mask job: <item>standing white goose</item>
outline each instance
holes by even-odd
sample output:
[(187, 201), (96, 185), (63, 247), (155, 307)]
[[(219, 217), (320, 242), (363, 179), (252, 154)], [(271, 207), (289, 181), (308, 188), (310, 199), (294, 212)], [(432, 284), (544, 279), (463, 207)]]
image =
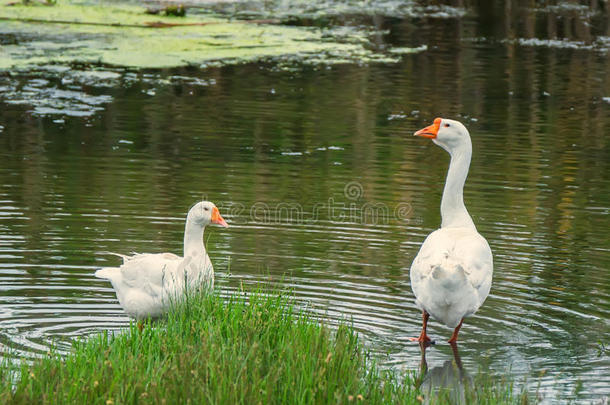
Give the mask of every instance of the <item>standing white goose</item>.
[(468, 130), (460, 122), (448, 119), (436, 118), (433, 124), (418, 131), (414, 135), (430, 139), (449, 153), (451, 158), (441, 203), (442, 227), (431, 233), (425, 240), (412, 264), (410, 271), (411, 286), (416, 298), (416, 304), (423, 312), (423, 324), (420, 336), (416, 340), (422, 343), (431, 343), (426, 333), (427, 323), (430, 316), (455, 330), (448, 342), (455, 344), (464, 318), (475, 313), (485, 300), (489, 293), (492, 281), (493, 265), (492, 252), (486, 240), (478, 232), (463, 202), (463, 189), (471, 160), (472, 146)]
[(205, 285), (212, 287), (214, 279), (213, 267), (203, 243), (204, 228), (210, 223), (228, 227), (228, 225), (221, 216), (218, 209), (212, 202), (203, 201), (196, 204), (189, 210), (186, 221), (184, 237), (184, 258), (171, 253), (119, 255), (124, 261), (120, 267), (103, 268), (95, 272), (96, 277), (109, 280), (115, 290), (120, 304), (128, 315), (137, 320), (142, 320), (148, 318), (158, 318), (166, 312), (171, 301), (185, 291), (185, 286), (194, 287)]

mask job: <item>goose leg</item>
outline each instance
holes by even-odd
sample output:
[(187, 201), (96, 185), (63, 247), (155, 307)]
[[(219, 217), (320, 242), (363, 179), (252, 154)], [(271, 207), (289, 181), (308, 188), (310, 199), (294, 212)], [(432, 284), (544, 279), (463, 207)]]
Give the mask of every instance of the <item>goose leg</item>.
[(138, 321), (137, 323), (138, 331), (139, 329), (140, 333), (142, 333), (144, 326), (143, 322), (142, 321)]
[(429, 319), (430, 315), (425, 311), (423, 311), (422, 316), (423, 320), (422, 329), (420, 336), (418, 340), (421, 343), (430, 343), (432, 342), (430, 338), (428, 337), (426, 332), (427, 330), (427, 323)]
[(422, 313), (423, 322), (422, 326), (422, 330), (420, 335), (419, 338), (410, 338), (411, 341), (417, 341), (421, 344), (433, 344), (433, 343), (429, 337), (428, 337), (426, 332), (427, 328), (427, 324), (430, 315), (424, 310)]
[(455, 329), (449, 341), (448, 342), (453, 344), (457, 342), (458, 334), (463, 322), (463, 318)]

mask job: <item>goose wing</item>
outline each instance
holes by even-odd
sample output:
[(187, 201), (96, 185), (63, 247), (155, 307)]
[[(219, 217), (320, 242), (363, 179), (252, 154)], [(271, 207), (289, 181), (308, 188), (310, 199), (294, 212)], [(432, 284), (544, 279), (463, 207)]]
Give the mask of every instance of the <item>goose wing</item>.
[(130, 288), (136, 288), (153, 297), (161, 296), (163, 290), (171, 280), (175, 279), (175, 275), (183, 258), (173, 254), (161, 253), (159, 254), (137, 254), (126, 258), (120, 268), (122, 282)]

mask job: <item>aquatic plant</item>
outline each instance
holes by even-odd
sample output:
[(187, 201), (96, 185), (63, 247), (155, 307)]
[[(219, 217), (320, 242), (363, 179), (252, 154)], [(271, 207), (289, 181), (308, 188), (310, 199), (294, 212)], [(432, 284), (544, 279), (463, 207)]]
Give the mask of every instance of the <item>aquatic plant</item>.
[(174, 15), (182, 15), (185, 10), (177, 5), (176, 10), (152, 16), (146, 12), (146, 8), (127, 3), (79, 3), (68, 0), (58, 0), (54, 7), (35, 7), (0, 0), (1, 32), (27, 41), (18, 40), (3, 47), (0, 57), (0, 69), (30, 69), (34, 66), (44, 64), (98, 64), (138, 68), (163, 68), (200, 65), (221, 60), (227, 63), (243, 63), (272, 57), (297, 56), (303, 61), (314, 60), (316, 64), (322, 59), (326, 63), (373, 62), (396, 62), (399, 57), (371, 50), (367, 40), (362, 43), (360, 31), (353, 30), (354, 42), (344, 36), (333, 38), (332, 31), (309, 27), (296, 27), (280, 25), (274, 20), (236, 20), (202, 12), (178, 18)]
[(181, 4), (179, 5), (173, 5), (167, 6), (164, 10), (165, 15), (168, 16), (172, 16), (183, 17), (186, 15), (186, 11), (185, 7)]

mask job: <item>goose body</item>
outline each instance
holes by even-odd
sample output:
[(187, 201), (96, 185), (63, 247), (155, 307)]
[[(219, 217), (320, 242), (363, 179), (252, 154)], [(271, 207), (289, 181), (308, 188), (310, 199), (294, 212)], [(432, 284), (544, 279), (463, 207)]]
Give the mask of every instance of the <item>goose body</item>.
[(416, 299), (416, 305), (423, 311), (423, 321), (422, 332), (417, 340), (421, 342), (431, 342), (426, 333), (428, 318), (431, 317), (454, 329), (450, 342), (455, 343), (464, 318), (475, 313), (487, 298), (491, 287), (493, 270), (492, 252), (485, 238), (479, 234), (463, 203), (463, 188), (469, 168), (472, 151), (470, 137), (466, 128), (459, 121), (437, 118), (433, 124), (415, 133), (415, 135), (429, 138), (450, 153), (451, 159), (441, 204), (442, 227), (431, 233), (425, 240), (412, 264), (410, 271), (411, 286)]
[(227, 227), (228, 225), (220, 215), (217, 207), (211, 202), (203, 201), (194, 205), (188, 213), (185, 228), (183, 257), (170, 253), (116, 255), (123, 258), (123, 264), (118, 267), (103, 268), (95, 272), (95, 276), (110, 281), (116, 293), (119, 303), (127, 314), (137, 320), (160, 317), (165, 313), (172, 301), (179, 298), (186, 288), (196, 288), (202, 286), (213, 287), (214, 275), (213, 267), (203, 243), (203, 234), (205, 226), (212, 223)]
[(442, 228), (430, 234), (426, 239), (412, 265), (410, 274), (412, 288), (416, 298), (416, 304), (420, 309), (424, 310), (435, 319), (452, 328), (456, 328), (463, 318), (475, 313), (485, 300), (491, 287), (491, 276), (492, 260), (491, 251), (487, 242), (476, 230), (465, 228)]

